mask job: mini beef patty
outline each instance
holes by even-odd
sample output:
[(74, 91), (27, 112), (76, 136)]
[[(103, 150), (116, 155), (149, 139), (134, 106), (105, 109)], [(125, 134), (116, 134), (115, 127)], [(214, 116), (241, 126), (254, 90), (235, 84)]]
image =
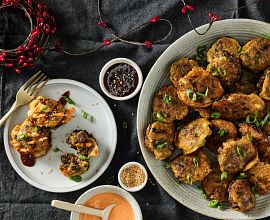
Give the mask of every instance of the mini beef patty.
[(27, 119), (20, 124), (15, 126), (13, 130), (11, 132), (11, 144), (19, 153), (30, 154), (34, 156), (35, 157), (41, 157), (47, 154), (47, 153), (51, 147), (51, 134), (49, 130), (41, 127), (35, 126)]
[(62, 164), (59, 167), (60, 170), (63, 175), (68, 177), (77, 176), (82, 174), (86, 172), (89, 168), (89, 161), (84, 160), (80, 159), (80, 157), (75, 155), (71, 153), (65, 153), (65, 154), (61, 156), (61, 160)]
[(76, 130), (72, 132), (68, 138), (67, 143), (71, 145), (71, 147), (75, 149), (79, 155), (80, 155), (84, 156), (88, 158), (92, 157), (96, 157), (98, 156), (99, 148), (97, 143), (93, 136), (90, 134), (85, 130)]
[(241, 139), (237, 140), (233, 140), (231, 139), (223, 143), (223, 147), (218, 149), (218, 156), (217, 156), (221, 171), (224, 171), (233, 174), (244, 170), (247, 165), (256, 158), (257, 154), (257, 150), (256, 150), (248, 136), (243, 136)]
[(227, 200), (228, 196), (228, 192), (227, 190), (230, 184), (233, 180), (233, 175), (227, 174), (227, 178), (221, 180), (221, 176), (222, 172), (220, 171), (219, 166), (218, 164), (215, 164), (213, 168), (213, 171), (206, 176), (203, 180), (202, 182), (203, 188), (206, 194), (212, 199), (218, 200), (220, 202), (224, 202)]
[(246, 67), (255, 72), (258, 71), (263, 71), (270, 66), (270, 40), (260, 37), (255, 38), (249, 41), (242, 47), (242, 51), (240, 57), (242, 61), (243, 66)]
[(197, 61), (187, 58), (181, 58), (171, 64), (170, 69), (170, 78), (172, 82), (175, 87), (178, 87), (178, 85), (180, 78), (181, 78), (188, 74), (188, 72), (192, 70), (193, 67), (198, 67), (199, 65)]
[(174, 138), (175, 132), (174, 123), (169, 123), (155, 122), (153, 123), (148, 125), (146, 132), (145, 139), (145, 144), (148, 150), (153, 153), (158, 160), (164, 160), (168, 158), (172, 155), (174, 148)]
[(65, 115), (65, 109), (63, 105), (58, 101), (41, 96), (38, 97), (38, 98), (32, 101), (29, 105), (29, 109), (27, 113), (29, 119), (33, 124), (38, 126), (41, 127), (54, 128), (62, 124), (62, 121)]
[(177, 90), (172, 86), (165, 86), (160, 89), (155, 95), (153, 101), (153, 111), (162, 115), (163, 119), (163, 122), (167, 122), (168, 123), (172, 122), (177, 119), (178, 120), (180, 120), (186, 117), (188, 113), (188, 107), (180, 100), (179, 99), (177, 95)]
[(230, 139), (235, 139), (237, 136), (237, 130), (234, 124), (231, 122), (219, 119), (214, 119), (216, 120), (212, 120), (211, 123), (210, 128), (212, 132), (212, 135), (207, 138), (206, 146), (210, 148), (211, 150), (216, 151), (217, 151), (218, 148), (222, 146), (222, 143)]
[(189, 154), (195, 151), (206, 144), (206, 138), (207, 137), (213, 133), (209, 127), (211, 123), (206, 119), (204, 118), (200, 118), (190, 122), (183, 127), (176, 136), (175, 141), (175, 146), (183, 150), (184, 154)]
[(210, 166), (210, 161), (205, 153), (204, 153), (200, 150), (197, 151), (192, 153), (193, 154), (185, 155), (180, 155), (178, 156), (170, 162), (170, 167), (172, 172), (176, 179), (180, 180), (179, 181), (190, 185), (195, 182), (203, 180), (211, 171)]
[(232, 209), (233, 209), (240, 212), (246, 212), (250, 210), (255, 207), (256, 198), (251, 189), (251, 187), (248, 181), (249, 180), (243, 179), (237, 179), (239, 180), (235, 180), (230, 186), (228, 190), (229, 194), (229, 203)]
[(264, 102), (258, 95), (254, 94), (246, 95), (247, 94), (237, 93), (233, 93), (225, 96), (220, 100), (213, 103), (213, 104), (212, 108), (215, 110), (220, 112), (223, 118), (231, 120), (247, 118), (246, 117), (251, 114), (255, 114), (262, 115), (265, 107), (265, 103)]
[(218, 79), (200, 67), (194, 67), (186, 76), (180, 79), (178, 89), (177, 87), (178, 96), (186, 105), (197, 108), (206, 107), (210, 106), (215, 100), (222, 97), (224, 91)]
[(249, 176), (248, 180), (254, 185), (257, 193), (261, 195), (263, 195), (267, 194), (270, 190), (270, 165), (262, 162), (260, 162), (255, 165), (248, 171), (249, 175)]

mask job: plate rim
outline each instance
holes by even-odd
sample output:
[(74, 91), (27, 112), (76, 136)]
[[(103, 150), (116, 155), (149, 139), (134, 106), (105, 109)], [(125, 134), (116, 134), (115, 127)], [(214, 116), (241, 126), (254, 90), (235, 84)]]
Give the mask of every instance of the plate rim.
[[(142, 95), (146, 88), (146, 83), (150, 80), (150, 76), (155, 69), (154, 67), (163, 59), (166, 55), (182, 38), (186, 38), (190, 35), (192, 35), (196, 33), (194, 30), (190, 30), (190, 31), (184, 34), (175, 40), (169, 47), (164, 50), (152, 66), (148, 73), (142, 86), (138, 102), (137, 115), (137, 134), (138, 140), (142, 154), (146, 164), (150, 171), (153, 176), (159, 184), (163, 190), (165, 190), (174, 200), (195, 212), (209, 217), (216, 218), (218, 217), (214, 215), (213, 215), (209, 212), (208, 212), (204, 209), (197, 208), (197, 209), (193, 206), (184, 203), (182, 199), (176, 198), (176, 196), (171, 192), (170, 187), (165, 184), (160, 177), (156, 174), (154, 166), (150, 166), (150, 161), (146, 160), (147, 156), (147, 150), (143, 149), (145, 148), (144, 139), (144, 134), (141, 134), (141, 132), (139, 126), (139, 122), (138, 124), (140, 118), (139, 113), (140, 112), (139, 108), (142, 104)], [(244, 22), (250, 22), (254, 24), (269, 25), (270, 25), (270, 24), (264, 21), (262, 21), (251, 19), (242, 18), (238, 18), (236, 19), (225, 19), (214, 22), (217, 23), (221, 23)], [(244, 218), (250, 220), (255, 219), (259, 219), (263, 218), (268, 217), (270, 216), (270, 213), (266, 214), (263, 214), (259, 217), (251, 217), (247, 215), (247, 218)], [(207, 28), (209, 24), (205, 24), (196, 28), (198, 31), (202, 31), (206, 28)], [(224, 217), (220, 219), (229, 219)]]
[(49, 192), (59, 193), (63, 193), (75, 191), (83, 188), (91, 184), (97, 180), (106, 170), (110, 164), (112, 160), (116, 150), (117, 144), (117, 127), (116, 123), (115, 118), (110, 107), (103, 97), (99, 93), (89, 86), (81, 82), (75, 80), (59, 78), (54, 79), (50, 79), (46, 85), (59, 84), (65, 84), (74, 85), (86, 90), (86, 91), (90, 92), (96, 96), (103, 105), (104, 105), (110, 119), (111, 124), (112, 128), (112, 147), (109, 155), (106, 161), (103, 165), (101, 169), (90, 179), (84, 183), (69, 187), (54, 187), (46, 186), (36, 182), (29, 177), (19, 168), (14, 160), (12, 155), (10, 149), (9, 138), (9, 134), (8, 130), (10, 124), (11, 116), (7, 121), (5, 125), (3, 134), (5, 151), (7, 155), (9, 161), (13, 168), (20, 177), (25, 181), (31, 185), (39, 189)]

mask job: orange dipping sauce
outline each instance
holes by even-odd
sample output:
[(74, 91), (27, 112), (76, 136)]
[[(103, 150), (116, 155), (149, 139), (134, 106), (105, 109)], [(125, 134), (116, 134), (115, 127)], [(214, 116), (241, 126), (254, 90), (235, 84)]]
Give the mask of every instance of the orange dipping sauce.
[[(112, 193), (101, 193), (99, 194), (94, 196), (87, 201), (84, 205), (93, 208), (99, 209), (103, 209), (109, 205), (113, 204), (117, 204), (116, 205), (112, 210), (109, 217), (109, 220), (135, 220), (133, 210), (131, 206), (127, 200), (120, 196), (116, 194)], [(88, 215), (84, 214), (80, 214), (80, 220), (101, 220), (101, 218), (96, 216)]]

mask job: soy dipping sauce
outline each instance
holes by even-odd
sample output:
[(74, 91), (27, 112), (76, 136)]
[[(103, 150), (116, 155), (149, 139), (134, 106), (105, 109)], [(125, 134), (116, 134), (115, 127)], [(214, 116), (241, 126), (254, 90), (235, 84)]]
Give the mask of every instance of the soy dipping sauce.
[(138, 84), (138, 75), (136, 70), (131, 65), (124, 63), (117, 63), (119, 64), (112, 65), (106, 72), (104, 76), (104, 83), (105, 87), (109, 93), (113, 95), (118, 97), (122, 97), (127, 96), (131, 94), (135, 91)]
[(29, 167), (33, 167), (34, 166), (36, 162), (36, 158), (31, 154), (24, 153), (20, 153), (22, 163), (24, 163), (22, 164)]

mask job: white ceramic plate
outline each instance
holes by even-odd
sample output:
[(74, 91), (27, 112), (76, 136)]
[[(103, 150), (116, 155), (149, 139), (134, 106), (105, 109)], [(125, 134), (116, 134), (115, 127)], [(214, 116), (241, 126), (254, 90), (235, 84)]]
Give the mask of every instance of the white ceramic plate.
[[(22, 106), (13, 114), (6, 124), (4, 132), (4, 139), (5, 149), (9, 160), (16, 172), (26, 181), (32, 185), (43, 190), (54, 192), (68, 192), (80, 189), (90, 184), (100, 177), (109, 165), (113, 157), (115, 151), (117, 139), (117, 130), (115, 120), (110, 108), (103, 98), (94, 90), (88, 86), (82, 83), (76, 81), (64, 79), (54, 79), (49, 81), (39, 94), (53, 99), (58, 100), (65, 91), (70, 91), (70, 97), (76, 104), (75, 118), (66, 124), (52, 131), (52, 147), (46, 156), (37, 159), (35, 166), (31, 167), (24, 166), (21, 162), (19, 153), (10, 145), (10, 132), (16, 125), (25, 119), (28, 106)], [(71, 152), (75, 153), (75, 150), (71, 149), (66, 142), (67, 134), (77, 129), (81, 129), (86, 130), (95, 137), (99, 145), (99, 157), (90, 159), (90, 167), (88, 171), (82, 175), (82, 182), (75, 182), (62, 175), (59, 170), (61, 152), (52, 152), (55, 147), (59, 148), (64, 152)], [(94, 124), (82, 117), (82, 112), (77, 107), (82, 109), (94, 117)]]
[[(162, 86), (169, 83), (169, 65), (179, 57), (191, 57), (196, 54), (196, 50), (198, 46), (206, 45), (210, 46), (216, 39), (222, 36), (230, 36), (235, 38), (243, 44), (250, 39), (265, 34), (270, 35), (270, 24), (264, 22), (246, 19), (230, 19), (221, 21), (215, 22), (209, 32), (202, 36), (197, 35), (193, 30), (180, 38), (169, 47), (158, 59), (150, 71), (146, 79), (142, 89), (139, 101), (137, 115), (137, 129), (139, 141), (142, 153), (149, 168), (156, 179), (159, 183), (174, 199), (191, 209), (205, 215), (220, 219), (258, 219), (270, 216), (270, 195), (262, 196), (256, 196), (257, 199), (255, 208), (246, 214), (227, 209), (222, 211), (208, 207), (208, 203), (196, 190), (196, 186), (179, 185), (175, 180), (171, 172), (163, 167), (161, 162), (156, 160), (152, 154), (147, 151), (144, 142), (145, 131), (147, 126), (152, 120), (151, 104), (154, 93)], [(207, 24), (197, 29), (202, 32), (207, 28)]]
[[(139, 205), (136, 200), (131, 194), (119, 187), (115, 186), (108, 185), (105, 185), (101, 186), (95, 187), (87, 191), (79, 197), (75, 204), (82, 205), (84, 205), (88, 199), (89, 200), (92, 197), (98, 194), (103, 193), (113, 193), (117, 194), (121, 196), (128, 201), (132, 208), (134, 213), (135, 220), (143, 220), (142, 213)], [(70, 220), (79, 220), (80, 218), (79, 219), (80, 214), (73, 212), (71, 214)]]

